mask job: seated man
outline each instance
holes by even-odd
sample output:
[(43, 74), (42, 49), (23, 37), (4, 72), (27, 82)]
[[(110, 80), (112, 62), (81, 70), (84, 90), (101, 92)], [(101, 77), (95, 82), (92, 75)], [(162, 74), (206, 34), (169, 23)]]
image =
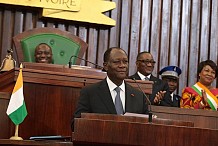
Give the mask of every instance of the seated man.
[(35, 58), (35, 62), (38, 63), (52, 63), (52, 51), (51, 47), (47, 44), (46, 43), (42, 43), (38, 45), (35, 50), (35, 56), (34, 54)]
[[(126, 112), (136, 113), (143, 114), (148, 113), (147, 105), (146, 103), (146, 99), (143, 93), (126, 83), (124, 80), (127, 76), (128, 72), (128, 58), (126, 53), (123, 49), (116, 47), (110, 48), (104, 53), (104, 68), (107, 73), (107, 77), (103, 80), (97, 83), (85, 87), (81, 90), (79, 99), (78, 104), (75, 111), (74, 118), (81, 117), (81, 113), (92, 113), (113, 114), (123, 114)], [(72, 121), (72, 130), (73, 128), (73, 120)]]
[(179, 76), (181, 73), (182, 72), (180, 68), (176, 66), (166, 66), (168, 67), (164, 67), (159, 73), (161, 75), (162, 79), (162, 80), (167, 82), (169, 86), (169, 90), (171, 95), (172, 105), (174, 107), (180, 107), (180, 102), (181, 96), (174, 94), (174, 92), (177, 88), (179, 80)]
[(136, 62), (137, 72), (131, 76), (129, 78), (137, 80), (147, 80), (152, 81), (154, 82), (153, 86), (152, 93), (149, 97), (151, 104), (155, 105), (166, 106), (172, 106), (171, 98), (168, 84), (164, 82), (160, 79), (152, 75), (152, 73), (154, 69), (155, 62), (152, 54), (148, 52), (144, 51), (145, 52), (142, 52), (137, 55)]

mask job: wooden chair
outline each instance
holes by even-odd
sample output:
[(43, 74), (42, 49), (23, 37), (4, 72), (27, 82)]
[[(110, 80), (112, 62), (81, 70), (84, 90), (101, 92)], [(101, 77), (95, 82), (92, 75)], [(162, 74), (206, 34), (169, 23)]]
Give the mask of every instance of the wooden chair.
[[(52, 49), (53, 57), (53, 64), (60, 64), (67, 65), (71, 56), (74, 55), (79, 57), (82, 58), (88, 46), (88, 44), (78, 37), (74, 35), (69, 32), (61, 30), (57, 28), (53, 28), (46, 27), (42, 28), (37, 28), (26, 31), (19, 34), (13, 37), (13, 43), (14, 43), (18, 58), (18, 63), (25, 62), (35, 62), (35, 58), (34, 55), (36, 46), (41, 43), (45, 43), (49, 45)], [(81, 61), (82, 60), (75, 58), (77, 57), (73, 57), (72, 60), (72, 64), (75, 64), (79, 65)]]

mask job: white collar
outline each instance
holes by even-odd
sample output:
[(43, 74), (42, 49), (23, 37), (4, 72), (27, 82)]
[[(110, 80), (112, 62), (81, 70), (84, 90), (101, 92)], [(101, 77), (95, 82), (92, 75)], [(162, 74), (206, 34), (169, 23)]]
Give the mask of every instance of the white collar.
[(151, 76), (151, 74), (150, 74), (147, 76), (144, 75), (142, 74), (138, 71), (137, 73), (141, 79), (141, 80), (145, 80), (145, 77), (147, 77), (149, 80)]
[[(115, 84), (110, 80), (108, 76), (107, 75), (106, 79), (110, 92), (114, 90), (117, 86), (116, 84)], [(122, 89), (121, 90), (125, 92), (125, 85), (124, 80), (120, 86), (118, 86)]]

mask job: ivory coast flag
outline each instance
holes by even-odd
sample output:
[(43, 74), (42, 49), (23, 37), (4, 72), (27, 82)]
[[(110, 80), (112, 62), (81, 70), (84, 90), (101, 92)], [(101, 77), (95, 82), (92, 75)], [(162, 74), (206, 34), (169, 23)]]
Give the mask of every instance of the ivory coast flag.
[(22, 69), (22, 65), (21, 63), (19, 74), (12, 93), (9, 104), (7, 110), (7, 114), (15, 125), (18, 125), (23, 122), (23, 121), (27, 115), (27, 112), (25, 103), (23, 93), (23, 82)]

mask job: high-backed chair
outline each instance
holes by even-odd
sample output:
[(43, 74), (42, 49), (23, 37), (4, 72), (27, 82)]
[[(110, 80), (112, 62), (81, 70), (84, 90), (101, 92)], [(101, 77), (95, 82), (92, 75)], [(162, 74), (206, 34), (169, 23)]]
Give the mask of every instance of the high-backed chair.
[[(35, 62), (35, 58), (34, 55), (36, 46), (41, 43), (45, 43), (49, 45), (52, 49), (53, 57), (53, 63), (56, 64), (60, 64), (67, 65), (71, 56), (74, 55), (82, 58), (88, 46), (83, 40), (69, 32), (61, 30), (57, 28), (53, 28), (46, 27), (42, 28), (37, 28), (26, 31), (19, 34), (13, 37), (13, 43), (14, 43), (18, 58), (18, 63), (25, 62)], [(74, 57), (72, 59), (72, 64), (80, 64), (81, 60), (82, 59), (76, 59), (78, 58)]]

